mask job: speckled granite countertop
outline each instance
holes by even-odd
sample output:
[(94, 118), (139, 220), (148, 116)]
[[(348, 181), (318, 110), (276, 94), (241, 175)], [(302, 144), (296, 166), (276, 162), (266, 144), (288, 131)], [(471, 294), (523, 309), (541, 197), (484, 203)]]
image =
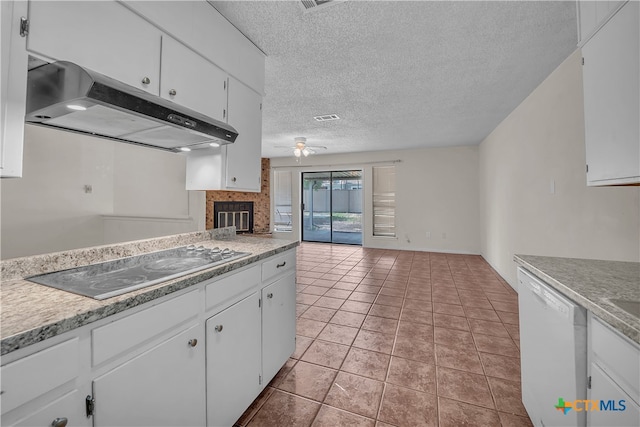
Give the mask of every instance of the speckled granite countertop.
[(636, 343), (640, 344), (640, 318), (623, 310), (609, 301), (613, 299), (618, 299), (636, 301), (640, 301), (640, 263), (536, 256), (524, 255), (515, 255), (513, 260), (579, 305), (585, 308)]
[[(299, 242), (272, 238), (236, 236), (212, 241), (211, 232), (195, 232), (160, 238), (82, 249), (4, 260), (0, 263), (2, 278), (0, 283), (1, 315), (0, 319), (1, 355), (5, 354), (131, 308), (199, 283), (203, 281), (269, 257), (297, 246)], [(234, 250), (252, 253), (248, 257), (135, 291), (101, 301), (26, 281), (24, 277), (106, 261), (195, 243), (208, 247), (227, 247)]]

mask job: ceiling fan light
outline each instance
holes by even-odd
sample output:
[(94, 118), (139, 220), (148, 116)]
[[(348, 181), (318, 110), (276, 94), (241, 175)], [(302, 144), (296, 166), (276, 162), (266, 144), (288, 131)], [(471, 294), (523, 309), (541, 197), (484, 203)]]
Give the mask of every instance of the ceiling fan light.
[(304, 148), (303, 150), (302, 148), (302, 153), (306, 158), (310, 153), (310, 152), (308, 148)]
[(299, 157), (298, 158), (301, 156), (302, 150), (298, 148), (295, 148), (293, 152), (295, 157)]

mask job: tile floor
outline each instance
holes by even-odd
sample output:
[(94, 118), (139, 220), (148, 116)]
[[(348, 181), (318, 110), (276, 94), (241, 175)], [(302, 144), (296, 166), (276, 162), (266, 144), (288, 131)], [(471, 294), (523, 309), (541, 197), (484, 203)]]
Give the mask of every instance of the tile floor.
[(372, 249), (328, 244), (304, 243), (298, 249), (297, 280), (297, 332), (296, 351), (276, 377), (237, 422), (237, 426), (303, 427), (342, 426), (530, 426), (530, 421), (521, 402), (517, 295), (480, 256)]

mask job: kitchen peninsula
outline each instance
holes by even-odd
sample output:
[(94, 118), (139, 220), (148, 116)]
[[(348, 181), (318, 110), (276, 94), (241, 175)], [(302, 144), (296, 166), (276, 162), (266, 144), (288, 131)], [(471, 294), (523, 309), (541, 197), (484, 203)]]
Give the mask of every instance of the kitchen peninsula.
[[(286, 361), (295, 348), (295, 242), (277, 239), (223, 235), (217, 232), (198, 232), (2, 261), (2, 425), (50, 425), (55, 420), (66, 419), (74, 425), (118, 425), (135, 423), (136, 417), (157, 425), (229, 425), (235, 421)], [(251, 254), (233, 261), (101, 301), (29, 282), (24, 277), (192, 244), (209, 248), (220, 247)]]

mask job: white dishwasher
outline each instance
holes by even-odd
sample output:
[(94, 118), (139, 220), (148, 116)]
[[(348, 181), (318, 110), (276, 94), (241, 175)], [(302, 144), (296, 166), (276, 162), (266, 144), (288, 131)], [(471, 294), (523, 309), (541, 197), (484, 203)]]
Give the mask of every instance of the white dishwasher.
[(537, 426), (586, 426), (586, 412), (582, 411), (556, 409), (560, 399), (567, 402), (586, 399), (587, 389), (587, 343), (586, 310), (569, 300), (523, 268), (518, 267), (521, 360), (522, 400), (533, 424)]

